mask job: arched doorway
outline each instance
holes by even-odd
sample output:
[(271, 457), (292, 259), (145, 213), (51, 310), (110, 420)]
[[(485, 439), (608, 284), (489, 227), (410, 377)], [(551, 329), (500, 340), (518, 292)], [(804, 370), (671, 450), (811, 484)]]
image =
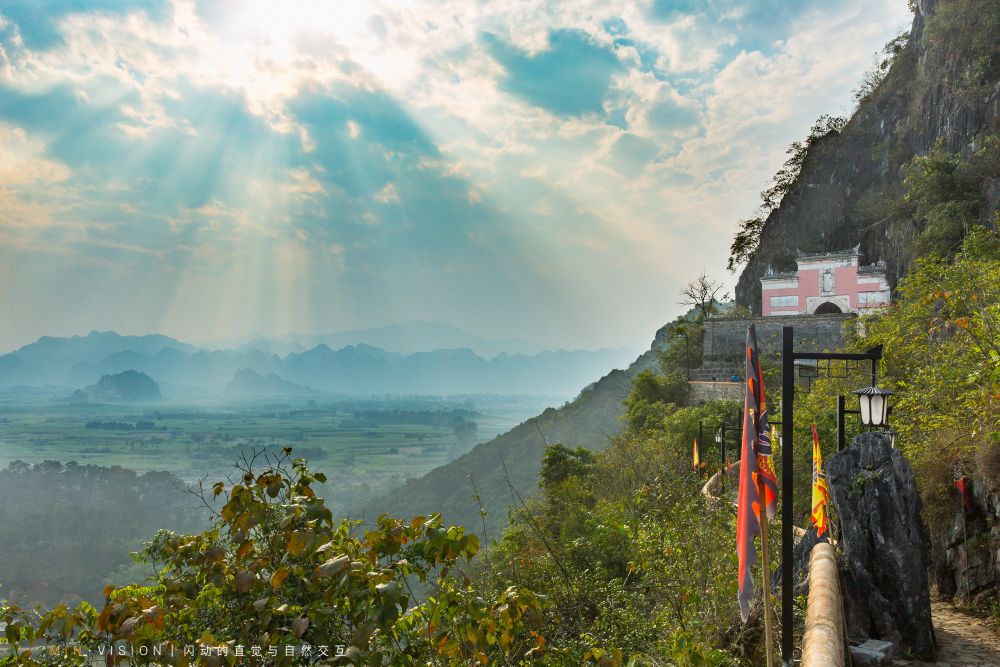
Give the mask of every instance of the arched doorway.
[(845, 312), (839, 307), (835, 304), (831, 302), (824, 302), (815, 309), (814, 314), (836, 314)]

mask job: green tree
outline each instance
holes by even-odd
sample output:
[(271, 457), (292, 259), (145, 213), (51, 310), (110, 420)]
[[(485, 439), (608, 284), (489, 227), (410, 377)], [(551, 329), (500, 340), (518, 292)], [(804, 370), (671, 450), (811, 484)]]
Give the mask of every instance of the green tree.
[(918, 240), (917, 252), (922, 255), (931, 253), (943, 256), (954, 254), (970, 227), (978, 221), (981, 201), (977, 180), (961, 155), (947, 153), (939, 141), (928, 154), (916, 157), (904, 167), (904, 203), (909, 206), (915, 221), (921, 230)]
[(546, 447), (542, 462), (541, 479), (540, 485), (545, 488), (551, 488), (571, 477), (582, 477), (590, 470), (594, 463), (595, 458), (593, 453), (582, 447), (572, 450), (561, 444), (554, 444)]
[[(290, 460), (288, 449), (282, 458), (244, 461), (236, 483), (218, 482), (202, 496), (208, 508), (214, 507), (213, 498), (222, 502), (212, 529), (190, 536), (161, 530), (138, 557), (155, 564), (156, 577), (150, 586), (107, 587), (105, 608), (98, 614), (86, 604), (72, 612), (61, 606), (38, 617), (12, 606), (0, 607), (0, 619), (7, 622), (6, 639), (15, 651), (0, 664), (70, 664), (58, 660), (78, 660), (71, 653), (56, 658), (43, 648), (52, 643), (107, 650), (113, 642), (126, 642), (137, 664), (153, 663), (158, 655), (173, 655), (184, 665), (183, 648), (232, 653), (236, 644), (277, 649), (276, 665), (330, 663), (321, 654), (287, 656), (286, 647), (345, 647), (344, 663), (374, 665), (499, 663), (503, 664), (544, 655), (545, 637), (529, 629), (540, 620), (544, 601), (530, 591), (508, 586), (489, 596), (474, 589), (461, 567), (478, 552), (478, 538), (457, 526), (445, 526), (437, 515), (404, 521), (381, 515), (374, 526), (364, 531), (358, 522), (336, 521), (311, 486), (325, 477), (308, 469), (303, 459)], [(430, 593), (420, 600), (410, 586), (419, 581)], [(223, 658), (201, 658), (201, 664), (222, 664)]]
[[(926, 500), (932, 507), (946, 502), (952, 463), (962, 461), (970, 471), (975, 469), (983, 451), (1000, 445), (1000, 310), (1000, 238), (995, 231), (976, 226), (972, 228), (953, 259), (931, 256), (919, 259), (898, 288), (898, 301), (887, 311), (867, 317), (863, 323), (868, 334), (857, 341), (859, 347), (884, 344), (883, 377), (894, 391), (892, 423), (899, 433), (898, 444), (915, 464)], [(993, 481), (1000, 481), (1000, 471), (980, 470), (981, 474), (995, 476)]]
[(688, 390), (687, 380), (680, 371), (658, 372), (646, 368), (635, 377), (629, 396), (624, 400), (625, 412), (623, 418), (632, 430), (638, 432), (661, 426), (665, 418), (671, 414), (686, 397)]
[(541, 631), (554, 648), (549, 656), (559, 664), (654, 665), (736, 665), (727, 639), (729, 629), (738, 623), (735, 570), (734, 513), (729, 504), (708, 502), (698, 491), (704, 480), (691, 470), (689, 437), (701, 419), (711, 424), (736, 413), (735, 402), (713, 402), (704, 406), (678, 409), (658, 424), (638, 431), (628, 429), (583, 466), (564, 448), (552, 448), (553, 482), (515, 513), (502, 539), (490, 549), (487, 570), (499, 581), (544, 594), (549, 604)]

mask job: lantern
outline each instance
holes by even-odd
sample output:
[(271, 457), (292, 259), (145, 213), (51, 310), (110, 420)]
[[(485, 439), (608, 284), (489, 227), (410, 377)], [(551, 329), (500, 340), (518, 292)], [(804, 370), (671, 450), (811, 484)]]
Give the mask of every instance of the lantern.
[(883, 427), (887, 425), (888, 403), (888, 396), (894, 392), (876, 387), (870, 387), (853, 391), (859, 398), (859, 407), (862, 426)]

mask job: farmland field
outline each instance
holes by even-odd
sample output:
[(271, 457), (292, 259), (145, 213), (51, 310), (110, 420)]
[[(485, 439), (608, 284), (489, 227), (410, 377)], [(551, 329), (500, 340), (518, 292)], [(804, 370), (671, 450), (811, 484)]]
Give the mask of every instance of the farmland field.
[(74, 461), (81, 465), (118, 466), (139, 472), (169, 471), (190, 484), (203, 478), (223, 479), (241, 453), (292, 447), (294, 456), (301, 456), (328, 475), (326, 494), (334, 507), (340, 507), (452, 460), (476, 444), (507, 430), (552, 403), (543, 399), (490, 397), (448, 399), (426, 398), (291, 402), (210, 402), (95, 405), (10, 399), (0, 402), (0, 470), (11, 462)]

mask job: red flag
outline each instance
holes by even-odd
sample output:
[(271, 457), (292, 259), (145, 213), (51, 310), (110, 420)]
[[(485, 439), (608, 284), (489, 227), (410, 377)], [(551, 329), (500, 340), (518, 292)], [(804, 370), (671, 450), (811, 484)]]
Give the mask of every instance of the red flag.
[(963, 508), (966, 512), (969, 510), (971, 502), (971, 497), (968, 486), (968, 481), (964, 476), (960, 468), (957, 465), (954, 472), (954, 485), (962, 498)]
[(743, 621), (747, 619), (754, 590), (751, 568), (757, 561), (757, 553), (753, 538), (760, 533), (761, 500), (759, 494), (759, 480), (763, 481), (765, 488), (765, 511), (768, 518), (775, 516), (777, 497), (777, 480), (770, 462), (771, 454), (771, 438), (764, 395), (763, 377), (758, 357), (755, 328), (752, 323), (747, 329), (746, 364), (747, 385), (743, 415), (743, 433), (741, 463), (739, 474), (738, 509), (737, 514), (738, 595)]

